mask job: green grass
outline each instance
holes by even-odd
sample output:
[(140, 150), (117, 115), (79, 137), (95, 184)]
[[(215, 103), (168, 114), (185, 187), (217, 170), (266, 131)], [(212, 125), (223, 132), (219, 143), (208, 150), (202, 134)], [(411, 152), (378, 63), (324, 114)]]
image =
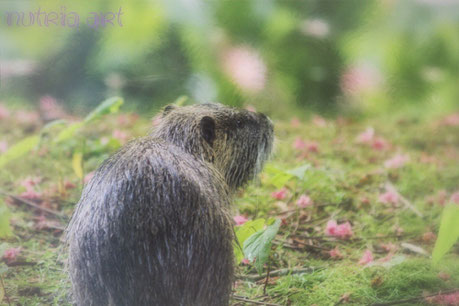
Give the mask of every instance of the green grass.
[[(243, 214), (250, 219), (273, 217), (283, 217), (283, 224), (275, 241), (269, 265), (271, 270), (286, 268), (321, 267), (313, 273), (287, 275), (271, 278), (264, 293), (265, 279), (255, 282), (237, 280), (234, 294), (255, 300), (284, 305), (335, 305), (344, 297), (343, 303), (362, 305), (407, 299), (459, 287), (459, 251), (457, 247), (437, 266), (433, 267), (428, 257), (405, 250), (400, 244), (407, 242), (424, 248), (430, 255), (434, 242), (423, 239), (423, 234), (430, 231), (437, 233), (442, 208), (438, 202), (430, 203), (428, 199), (444, 189), (449, 199), (450, 194), (459, 189), (459, 128), (440, 125), (439, 118), (419, 120), (391, 120), (372, 118), (363, 120), (329, 120), (324, 128), (308, 120), (295, 127), (288, 122), (276, 122), (276, 152), (259, 179), (238, 193), (233, 210), (234, 215)], [(120, 141), (112, 137), (112, 132), (116, 129), (126, 132), (129, 138), (146, 134), (150, 126), (150, 120), (140, 118), (132, 122), (120, 124), (118, 115), (109, 115), (102, 120), (92, 123), (69, 141), (55, 146), (46, 138), (37, 150), (5, 166), (0, 172), (0, 190), (19, 196), (25, 189), (19, 183), (27, 177), (41, 177), (41, 182), (33, 188), (41, 194), (41, 205), (70, 216), (81, 192), (82, 184), (72, 168), (72, 154), (77, 149), (84, 149), (84, 169), (87, 174), (120, 146)], [(0, 205), (6, 204), (11, 213), (12, 237), (0, 240), (0, 255), (7, 248), (20, 247), (19, 265), (11, 266), (1, 274), (11, 305), (70, 305), (69, 286), (65, 271), (66, 255), (62, 240), (62, 229), (67, 223), (27, 206), (0, 196)], [(382, 243), (393, 243), (397, 246), (394, 256), (404, 256), (402, 262), (389, 268), (379, 266), (363, 267), (357, 263), (365, 249), (372, 250), (376, 262), (388, 254), (380, 248)], [(351, 240), (330, 239), (326, 237), (305, 241), (293, 235), (324, 236), (325, 223), (330, 219), (351, 223), (354, 234)], [(22, 138), (38, 131), (40, 125), (28, 127), (12, 118), (0, 122), (0, 139), (12, 144)], [(421, 218), (402, 205), (395, 206), (379, 203), (378, 197), (387, 182), (392, 183), (403, 196), (425, 216)], [(390, 145), (386, 150), (378, 151), (367, 145), (357, 144), (355, 138), (369, 126), (374, 127), (376, 135), (384, 138)], [(400, 169), (385, 169), (383, 163), (398, 153), (408, 154), (411, 160)], [(318, 152), (303, 154), (291, 145), (299, 136), (306, 142), (318, 142)], [(298, 209), (295, 202), (301, 194), (309, 195), (314, 203), (311, 207)], [(303, 177), (282, 178), (285, 172), (309, 164)], [(272, 198), (271, 193), (284, 186), (288, 189), (288, 196), (280, 201)], [(239, 265), (237, 275), (257, 274), (252, 265)], [(336, 260), (330, 259), (327, 251), (336, 247), (342, 252), (344, 258)], [(439, 271), (451, 275), (448, 281), (438, 277)], [(73, 189), (64, 188), (64, 182), (71, 182), (77, 186)], [(404, 229), (402, 236), (395, 236), (396, 227)], [(432, 157), (432, 162), (425, 163), (426, 156)], [(51, 222), (51, 226), (41, 226), (44, 222)], [(57, 133), (51, 132), (50, 139)], [(305, 248), (304, 243), (313, 245)]]

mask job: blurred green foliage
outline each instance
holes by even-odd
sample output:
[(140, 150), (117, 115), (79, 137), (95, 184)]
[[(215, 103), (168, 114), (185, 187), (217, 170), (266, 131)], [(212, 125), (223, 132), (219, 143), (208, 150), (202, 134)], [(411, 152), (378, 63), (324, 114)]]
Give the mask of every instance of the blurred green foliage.
[[(33, 102), (46, 94), (56, 97), (74, 111), (91, 109), (99, 101), (109, 96), (120, 95), (139, 111), (147, 111), (173, 101), (177, 96), (186, 95), (196, 102), (217, 101), (233, 105), (252, 105), (272, 115), (284, 116), (293, 110), (310, 109), (324, 113), (334, 113), (345, 110), (374, 113), (389, 112), (407, 107), (413, 112), (444, 113), (456, 108), (459, 95), (457, 82), (459, 72), (459, 3), (452, 1), (415, 0), (370, 1), (356, 0), (343, 1), (321, 0), (286, 1), (278, 0), (205, 1), (165, 0), (108, 1), (104, 0), (65, 3), (55, 0), (38, 0), (27, 2), (1, 2), (0, 31), (3, 51), (1, 58), (3, 68), (0, 98), (9, 103), (24, 101)], [(76, 12), (80, 18), (78, 27), (6, 25), (7, 12), (24, 12), (27, 25), (29, 12), (36, 12), (38, 8), (46, 12)], [(92, 28), (84, 23), (91, 12), (121, 14), (120, 23)], [(24, 74), (18, 68), (18, 60), (27, 67)]]

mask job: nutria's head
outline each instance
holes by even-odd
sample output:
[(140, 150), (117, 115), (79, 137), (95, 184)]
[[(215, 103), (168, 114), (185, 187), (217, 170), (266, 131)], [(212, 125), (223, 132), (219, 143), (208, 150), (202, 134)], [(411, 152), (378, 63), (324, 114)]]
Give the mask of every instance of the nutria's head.
[(264, 163), (270, 154), (273, 140), (273, 125), (269, 118), (263, 114), (227, 107), (220, 104), (199, 104), (185, 107), (168, 106), (164, 108), (160, 122), (153, 132), (151, 136), (159, 137), (180, 147), (187, 152), (201, 159), (213, 164), (216, 169), (223, 175), (230, 188), (234, 189), (242, 185), (251, 179), (261, 170)]

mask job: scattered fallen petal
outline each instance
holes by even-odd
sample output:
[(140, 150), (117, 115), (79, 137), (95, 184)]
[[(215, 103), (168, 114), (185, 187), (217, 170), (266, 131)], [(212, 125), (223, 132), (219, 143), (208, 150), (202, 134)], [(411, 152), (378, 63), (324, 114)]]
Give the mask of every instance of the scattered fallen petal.
[(386, 204), (397, 204), (399, 200), (399, 194), (394, 190), (389, 190), (384, 193), (380, 194), (378, 198), (379, 202)]
[(5, 141), (0, 141), (0, 153), (3, 153), (7, 151), (8, 149), (8, 143)]
[(301, 138), (297, 137), (299, 138), (296, 138), (292, 146), (294, 149), (298, 150), (302, 150), (306, 148), (306, 142), (304, 142)]
[(371, 262), (373, 261), (373, 255), (371, 251), (367, 249), (362, 256), (358, 263), (361, 265), (366, 265)]
[(363, 143), (370, 144), (373, 139), (375, 132), (374, 134), (374, 130), (372, 127), (368, 127), (366, 130), (357, 136), (356, 141), (359, 143)]
[(386, 150), (389, 146), (389, 145), (385, 139), (381, 137), (377, 137), (373, 142), (372, 144), (372, 148), (376, 150), (381, 151)]
[(450, 202), (452, 203), (459, 204), (459, 191), (457, 191), (451, 195)]
[(276, 199), (278, 200), (282, 200), (285, 199), (285, 198), (287, 194), (287, 190), (284, 186), (283, 188), (277, 191), (273, 192), (272, 192), (271, 196)]
[(338, 225), (336, 221), (334, 220), (329, 220), (326, 226), (325, 233), (326, 235), (333, 236), (339, 238), (345, 239), (351, 237), (353, 234), (351, 224), (348, 222)]
[(233, 219), (235, 222), (237, 226), (241, 225), (248, 221), (248, 220), (245, 216), (241, 215), (237, 215), (239, 216), (234, 216)]
[(9, 248), (5, 250), (2, 258), (9, 262), (16, 260), (16, 259), (19, 254), (21, 250), (21, 248), (19, 247), (17, 248)]
[(343, 258), (343, 256), (339, 249), (337, 248), (339, 247), (335, 247), (335, 248), (329, 251), (330, 258), (335, 259), (339, 259)]
[(298, 207), (305, 208), (311, 206), (312, 206), (313, 203), (310, 197), (304, 194), (300, 196), (296, 203)]
[(404, 154), (399, 154), (390, 159), (385, 161), (384, 165), (386, 168), (393, 169), (399, 168), (405, 165), (410, 159), (408, 155)]
[(314, 115), (312, 119), (313, 124), (319, 127), (325, 127), (327, 124), (326, 120), (322, 117), (317, 115)]

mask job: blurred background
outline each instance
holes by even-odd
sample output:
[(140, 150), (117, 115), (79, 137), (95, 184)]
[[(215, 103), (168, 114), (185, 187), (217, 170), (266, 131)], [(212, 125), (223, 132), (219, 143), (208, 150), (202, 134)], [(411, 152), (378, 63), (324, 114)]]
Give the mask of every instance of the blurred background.
[[(237, 106), (250, 106), (276, 117), (285, 118), (294, 113), (301, 118), (315, 112), (324, 116), (349, 115), (377, 115), (403, 112), (418, 117), (444, 114), (457, 109), (459, 104), (459, 0), (383, 0), (377, 1), (349, 0), (343, 1), (321, 0), (283, 1), (278, 0), (222, 1), (182, 0), (146, 0), (120, 1), (96, 0), (85, 2), (49, 0), (23, 1), (2, 1), (0, 5), (0, 76), (0, 103), (11, 109), (28, 107), (57, 118), (64, 113), (79, 115), (86, 113), (107, 97), (118, 95), (125, 98), (123, 109), (151, 115), (161, 106), (184, 96), (197, 103), (214, 101)], [(57, 22), (45, 25), (45, 18)]]

